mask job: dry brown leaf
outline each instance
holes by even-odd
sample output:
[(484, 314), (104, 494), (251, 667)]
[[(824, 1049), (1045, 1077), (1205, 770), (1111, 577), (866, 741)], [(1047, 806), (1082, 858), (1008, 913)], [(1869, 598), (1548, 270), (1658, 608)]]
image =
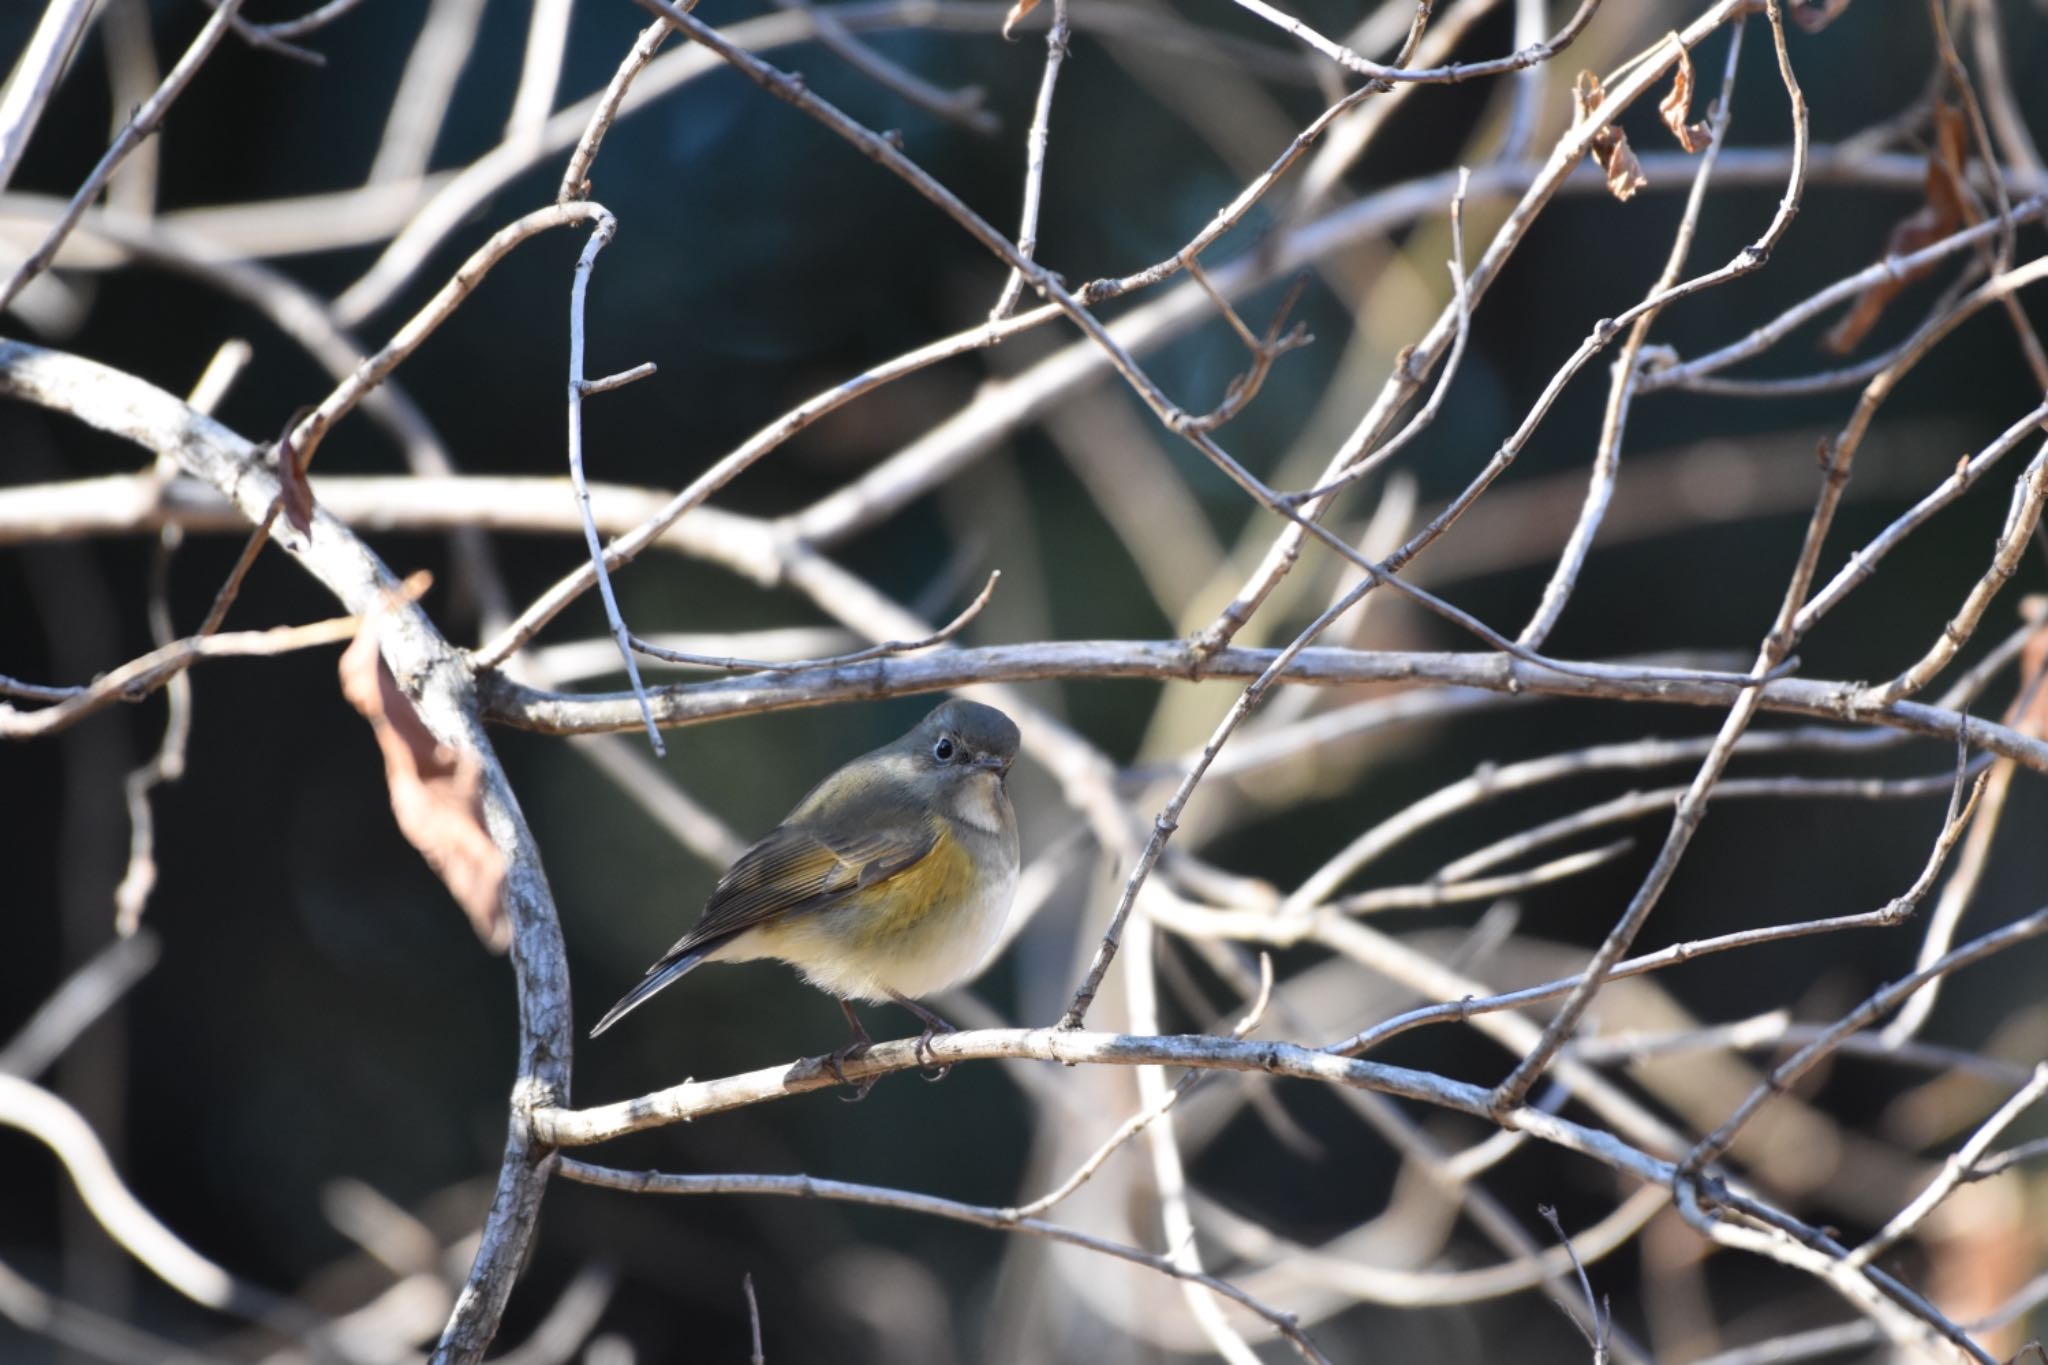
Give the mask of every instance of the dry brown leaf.
[(1573, 87), (1574, 122), (1581, 121), (1604, 105), (1605, 93), (1597, 73), (1583, 68), (1576, 76)]
[[(1912, 214), (1896, 224), (1888, 237), (1885, 254), (1891, 256), (1907, 255), (1953, 233), (1965, 220), (1960, 188), (1967, 151), (1967, 129), (1961, 111), (1945, 102), (1937, 105), (1934, 114), (1936, 129), (1935, 146), (1930, 150), (1924, 183), (1925, 203)], [(1854, 350), (1875, 326), (1893, 299), (1910, 283), (1932, 270), (1932, 266), (1887, 277), (1864, 292), (1850, 311), (1820, 341), (1824, 350), (1840, 356)]]
[(504, 909), (505, 870), (502, 855), (488, 834), (483, 817), (481, 770), (475, 758), (436, 741), (385, 665), (377, 643), (383, 610), (371, 609), (338, 665), (343, 695), (370, 723), (384, 758), (392, 811), (401, 832), (438, 874), (470, 920), (479, 938), (494, 952), (503, 952), (510, 944), (510, 927)]
[(1689, 53), (1681, 44), (1678, 48), (1678, 57), (1671, 89), (1658, 106), (1659, 114), (1684, 151), (1693, 155), (1706, 148), (1713, 140), (1709, 121), (1688, 122), (1687, 118), (1694, 95), (1695, 75)]
[[(1595, 135), (1588, 147), (1588, 155), (1602, 168), (1610, 193), (1619, 200), (1626, 201), (1648, 183), (1624, 133), (1619, 127), (1610, 125)], [(1606, 97), (1596, 73), (1582, 69), (1575, 82), (1573, 91), (1575, 118), (1581, 121), (1600, 108)]]
[(1625, 135), (1618, 127), (1608, 127), (1594, 142), (1590, 152), (1604, 171), (1609, 191), (1617, 200), (1626, 201), (1638, 190), (1647, 185), (1647, 179)]
[(1001, 31), (1004, 40), (1014, 40), (1014, 28), (1036, 8), (1040, 0), (1015, 0), (1007, 13)]

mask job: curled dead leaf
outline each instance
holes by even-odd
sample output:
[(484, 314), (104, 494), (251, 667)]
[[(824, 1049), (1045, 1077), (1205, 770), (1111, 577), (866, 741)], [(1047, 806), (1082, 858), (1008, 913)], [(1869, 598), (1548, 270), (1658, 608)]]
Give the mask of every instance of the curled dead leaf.
[(1040, 0), (1015, 0), (1006, 15), (1001, 31), (1003, 38), (1007, 41), (1014, 41), (1014, 28), (1036, 8)]
[[(1689, 53), (1680, 43), (1672, 87), (1658, 106), (1660, 117), (1686, 153), (1695, 154), (1705, 149), (1712, 141), (1710, 121), (1687, 122), (1687, 118), (1694, 95), (1695, 75)], [(1678, 43), (1675, 33), (1672, 42)]]
[[(1909, 254), (1952, 234), (1967, 220), (1961, 190), (1969, 136), (1962, 111), (1943, 101), (1934, 109), (1935, 139), (1928, 157), (1921, 208), (1896, 223), (1888, 237), (1885, 253), (1888, 258)], [(1909, 284), (1933, 270), (1932, 264), (1916, 270), (1894, 272), (1863, 292), (1849, 312), (1822, 337), (1821, 346), (1831, 354), (1842, 355), (1853, 351), (1876, 325), (1893, 299)]]
[(306, 472), (306, 460), (301, 456), (292, 439), (293, 432), (310, 409), (301, 407), (288, 419), (276, 444), (276, 474), (279, 485), (278, 501), (287, 522), (301, 537), (310, 536), (314, 500)]
[[(1610, 193), (1618, 200), (1627, 201), (1648, 182), (1624, 132), (1618, 126), (1610, 125), (1597, 132), (1588, 145), (1588, 154), (1602, 170)], [(1575, 81), (1573, 91), (1575, 118), (1581, 121), (1600, 108), (1606, 97), (1597, 74), (1589, 70), (1582, 70)]]
[(481, 768), (474, 756), (437, 742), (385, 665), (377, 642), (385, 610), (375, 607), (364, 615), (360, 628), (338, 664), (343, 695), (369, 722), (383, 756), (392, 811), (401, 832), (442, 879), (487, 947), (498, 953), (510, 946), (510, 926), (504, 910), (505, 873), (503, 857), (484, 824)]

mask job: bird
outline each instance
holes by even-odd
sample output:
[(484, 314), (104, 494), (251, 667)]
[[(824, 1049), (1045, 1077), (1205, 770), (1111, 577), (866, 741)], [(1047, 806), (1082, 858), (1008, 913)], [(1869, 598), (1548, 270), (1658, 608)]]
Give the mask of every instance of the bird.
[[(928, 1060), (931, 1038), (953, 1027), (917, 1000), (977, 974), (995, 945), (1014, 899), (1019, 869), (1019, 835), (1005, 780), (1019, 749), (1019, 731), (1007, 714), (987, 705), (954, 698), (942, 703), (898, 740), (850, 761), (815, 786), (776, 828), (744, 851), (720, 877), (698, 920), (590, 1030), (592, 1039), (701, 963), (775, 958), (791, 964), (814, 986), (837, 999), (854, 1037), (827, 1060), (843, 1085), (843, 1065), (872, 1045), (851, 1001), (895, 1001), (920, 1019), (919, 1060)], [(852, 1098), (865, 1098), (872, 1078)]]

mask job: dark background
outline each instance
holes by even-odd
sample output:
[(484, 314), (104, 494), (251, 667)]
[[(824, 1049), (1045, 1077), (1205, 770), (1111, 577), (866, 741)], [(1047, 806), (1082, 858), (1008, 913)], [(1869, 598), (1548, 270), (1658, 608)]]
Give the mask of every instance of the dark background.
[[(459, 1230), (474, 1225), (500, 1154), (515, 1044), (509, 968), (484, 952), (390, 820), (377, 751), (334, 687), (332, 650), (199, 667), (188, 775), (155, 797), (160, 880), (146, 916), (162, 962), (61, 1064), (55, 1081), (94, 1118), (138, 1196), (194, 1246), (253, 1281), (291, 1292), (352, 1248), (320, 1213), (323, 1186), (348, 1175)], [(674, 488), (775, 415), (842, 377), (983, 316), (1004, 272), (941, 215), (803, 117), (721, 72), (620, 124), (603, 147), (594, 193), (622, 222), (591, 288), (592, 374), (654, 360), (661, 374), (586, 409), (594, 478)], [(603, 1323), (652, 1360), (746, 1358), (742, 1271), (754, 1274), (773, 1360), (986, 1359), (1002, 1236), (891, 1213), (760, 1199), (648, 1200), (556, 1183), (501, 1341), (522, 1340), (579, 1266), (601, 1259), (623, 1276)], [(1164, 637), (1173, 632), (1066, 463), (1034, 430), (837, 555), (901, 602), (1000, 566), (1007, 586), (969, 639)], [(423, 5), (369, 4), (316, 36), (322, 71), (226, 42), (175, 108), (161, 140), (163, 208), (338, 189), (361, 181)], [(999, 1068), (976, 1066), (933, 1088), (894, 1079), (857, 1109), (820, 1094), (614, 1144), (601, 1159), (662, 1169), (804, 1171), (1002, 1204), (1024, 1193), (1028, 1103)], [(157, 700), (0, 753), (0, 1035), (108, 936), (128, 836), (120, 780), (158, 741)], [(1548, 208), (1481, 309), (1452, 403), (1407, 459), (1429, 509), (1464, 483), (1594, 321), (1633, 303), (1661, 264), (1683, 196), (1663, 187), (1625, 205), (1583, 194)], [(1061, 84), (1040, 256), (1074, 283), (1170, 255), (1245, 179), (1085, 32)], [(500, 732), (501, 751), (548, 861), (585, 1025), (691, 918), (714, 876), (557, 740)], [(1933, 799), (1876, 805), (1812, 801), (1715, 807), (1643, 945), (1882, 904), (1912, 880), (1941, 814)], [(524, 245), (399, 374), (469, 472), (558, 474), (570, 232)], [(1207, 856), (1289, 887), (1362, 827), (1473, 769), (1597, 740), (1710, 730), (1714, 713), (1545, 702), (1381, 739), (1347, 780), (1221, 830)], [(1774, 609), (1807, 513), (1800, 507), (1601, 546), (1551, 648), (1566, 658), (1683, 647), (1750, 652)], [(819, 1051), (839, 1039), (833, 1004), (772, 965), (706, 971), (577, 1056), (576, 1098), (586, 1104)], [(323, 374), (258, 316), (177, 275), (141, 267), (92, 277), (87, 322), (55, 343), (183, 392), (224, 337), (248, 336), (257, 354), (218, 415), (255, 439), (328, 390)], [(871, 126), (902, 128), (911, 154), (995, 223), (1012, 229), (1042, 42), (911, 30), (872, 41), (939, 82), (986, 85), (1006, 132), (993, 144), (933, 121), (809, 47), (769, 54)], [(1872, 434), (1823, 571), (2039, 397), (1995, 308), (1915, 370)], [(151, 537), (0, 550), (0, 673), (77, 681), (143, 650)], [(2021, 456), (1912, 543), (1800, 650), (1807, 677), (1883, 677), (1919, 655), (1985, 564)], [(1323, 1151), (1305, 1160), (1241, 1116), (1193, 1164), (1206, 1191), (1312, 1242), (1379, 1211), (1394, 1163), (1336, 1103), (1296, 1089), (1285, 1102)], [(747, 837), (766, 829), (821, 773), (915, 721), (926, 699), (742, 719), (674, 735), (666, 770)], [(216, 1341), (231, 1330), (99, 1246), (47, 1151), (0, 1131), (0, 1261), (43, 1286), (181, 1341)], [(719, 502), (762, 515), (798, 509), (958, 408), (988, 372), (1011, 372), (1072, 334), (1052, 329), (924, 373), (819, 425), (737, 482)], [(1653, 337), (1694, 355), (1875, 256), (1916, 195), (1816, 184), (1766, 272), (1672, 309)], [(1931, 49), (1919, 7), (1865, 3), (1791, 49), (1822, 143), (1889, 116), (1924, 88)], [(1785, 1002), (1850, 1003), (1912, 962), (1912, 930), (1787, 946), (1674, 973), (1665, 985), (1703, 1019), (1732, 1019)], [(1317, 1330), (1337, 1359), (1584, 1358), (1564, 1316), (1530, 1294), (1475, 1310), (1355, 1311)], [(1755, 403), (1677, 394), (1637, 401), (1627, 458), (1675, 458), (1709, 438), (1804, 462), (1853, 397)], [(1313, 275), (1299, 310), (1319, 343), (1286, 359), (1225, 443), (1258, 472), (1273, 471), (1328, 395), (1360, 302)], [(619, 580), (626, 616), (642, 632), (811, 623), (807, 604), (675, 557), (646, 558)], [(1091, 862), (974, 989), (1011, 1020), (1048, 1022), (1115, 882)], [(1484, 83), (1416, 92), (1348, 182), (1355, 193), (1446, 168), (1502, 90)], [(492, 3), (433, 161), (454, 168), (495, 144), (516, 80), (525, 6)], [(94, 38), (48, 111), (14, 189), (66, 196), (105, 146), (105, 69)], [(37, 411), (0, 410), (0, 478), (23, 483), (136, 469), (139, 452)], [(1603, 779), (1486, 806), (1404, 849), (1374, 875), (1416, 878), (1465, 850), (1641, 782)], [(1663, 830), (1650, 820), (1620, 864), (1524, 898), (1524, 924), (1546, 937), (1590, 944), (1625, 902)], [(2038, 1004), (2041, 954), (2027, 949), (1975, 970), (1943, 999), (1929, 1036), (1972, 1048)], [(1971, 928), (2033, 910), (2048, 866), (2041, 781), (2022, 772)], [(1732, 1259), (1713, 1278), (1722, 1321), (1816, 1326), (1847, 1313), (1810, 1280)], [(1030, 688), (1114, 758), (1136, 760), (1157, 684), (1081, 681)], [(1604, 358), (1571, 387), (1502, 490), (1584, 470), (1605, 394)], [(360, 335), (379, 343), (492, 228), (553, 197), (559, 158), (514, 182)], [(1496, 1185), (1519, 1213), (1547, 1200), (1581, 1226), (1614, 1199), (1604, 1171), (1545, 1153), (1511, 1162)], [(1152, 374), (1191, 409), (1212, 403), (1244, 357), (1214, 324), (1150, 358)], [(579, 7), (562, 100), (600, 87), (643, 20), (609, 0)], [(253, 572), (230, 627), (323, 618), (334, 606), (280, 555)], [(1757, 22), (1736, 96), (1734, 146), (1783, 145), (1784, 102)], [(1779, 190), (1725, 187), (1710, 197), (1693, 266), (1723, 262), (1763, 228)], [(1431, 581), (1481, 618), (1509, 627), (1532, 607), (1548, 564)], [(2008, 58), (2037, 137), (2048, 127), (2048, 27), (2037, 6), (2007, 4)], [(197, 625), (241, 538), (195, 537), (174, 560), (171, 603), (181, 630)], [(880, 1263), (941, 1294), (950, 1312), (921, 1335), (862, 1321)], [(431, 611), (458, 642), (476, 634), (451, 590), (444, 538), (377, 537), (392, 566), (440, 571)], [(1186, 450), (1157, 437), (1227, 544), (1262, 514)], [(1559, 71), (1610, 64), (1685, 15), (1645, 20), (1615, 5)], [(1386, 1055), (1486, 1082), (1504, 1069), (1497, 1049), (1447, 1032)], [(398, 472), (393, 445), (359, 415), (321, 448), (318, 473)], [(1853, 1063), (1832, 1073), (1824, 1099), (1848, 1123), (1872, 1121), (1905, 1080)], [(515, 601), (574, 566), (573, 540), (500, 539)], [(1952, 756), (1925, 742), (1852, 763), (1809, 758), (1744, 771), (1930, 772)], [(1065, 828), (1050, 782), (1026, 764), (1017, 778), (1028, 856)], [(279, 263), (313, 289), (337, 293), (375, 258), (357, 249)], [(1385, 603), (1376, 644), (1464, 647), (1441, 623)], [(1636, 1260), (1616, 1255), (1595, 1276), (1626, 1327), (1640, 1331)], [(196, 3), (151, 5), (167, 61), (204, 18)], [(2048, 583), (2031, 554), (1968, 657), (2010, 628), (2012, 601)], [(1384, 358), (1423, 330), (1417, 305), (1365, 321)], [(1076, 1325), (1073, 1359), (1153, 1359)], [(56, 1359), (55, 1348), (0, 1321), (0, 1358)], [(1184, 3), (1192, 22), (1269, 41), (1239, 12)], [(1266, 87), (1297, 127), (1324, 103), (1312, 86)], [(1508, 51), (1506, 13), (1478, 26), (1461, 56)], [(602, 621), (589, 595), (547, 637), (594, 637)], [(34, 19), (24, 4), (0, 13), (0, 53), (18, 52)], [(1937, 287), (1918, 286), (1871, 343), (1900, 337)], [(1804, 336), (1752, 373), (1823, 366)], [(1356, 13), (1320, 0), (1303, 17), (1338, 32)], [(1645, 149), (1666, 149), (1645, 106), (1625, 122)], [(1440, 297), (1441, 224), (1421, 280)], [(1395, 924), (1471, 923), (1477, 905)], [(1263, 209), (1216, 256), (1255, 244)], [(1700, 56), (1703, 89), (1720, 69), (1719, 37)], [(754, 11), (706, 1), (714, 24)]]

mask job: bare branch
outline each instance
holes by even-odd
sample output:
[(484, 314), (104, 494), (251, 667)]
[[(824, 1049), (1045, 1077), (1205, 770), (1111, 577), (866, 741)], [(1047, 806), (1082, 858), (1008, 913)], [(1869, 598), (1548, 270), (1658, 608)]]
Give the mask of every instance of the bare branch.
[[(221, 0), (214, 13), (152, 95), (132, 115), (68, 203), (62, 215), (36, 248), (0, 289), (0, 310), (11, 303), (30, 280), (47, 268), (78, 219), (130, 153), (159, 128), (166, 113), (220, 41), (243, 0)], [(31, 109), (21, 109), (16, 116), (24, 122), (32, 121), (32, 110), (39, 110), (41, 101), (33, 91), (36, 67), (26, 69), (22, 94), (35, 102)], [(54, 48), (43, 53), (46, 59), (62, 63)], [(67, 31), (75, 40), (76, 26), (52, 34), (53, 41)], [(7, 149), (18, 159), (19, 147)]]
[(0, 1074), (32, 1078), (42, 1073), (84, 1032), (153, 968), (162, 951), (155, 935), (139, 932), (132, 936), (114, 939), (65, 980), (61, 986), (41, 1004), (0, 1051)]
[[(1762, 709), (1898, 730), (1952, 741), (1961, 734), (1969, 744), (2012, 759), (2035, 771), (2048, 772), (2048, 744), (1998, 723), (1946, 708), (1904, 700), (1877, 708), (1861, 703), (1848, 683), (1786, 678), (1745, 690), (1710, 673), (1687, 679), (1684, 670), (1576, 662), (1568, 673), (1494, 654), (1340, 650), (1323, 646), (1304, 650), (1275, 674), (1275, 681), (1322, 686), (1379, 682), (1475, 688), (1497, 693), (1589, 697), (1725, 708), (1738, 695), (1757, 695)], [(1272, 667), (1280, 651), (1231, 648), (1195, 665), (1183, 641), (1081, 641), (945, 650), (922, 656), (878, 658), (844, 670), (818, 670), (785, 678), (765, 676), (666, 686), (653, 695), (656, 719), (665, 726), (689, 725), (738, 714), (929, 692), (983, 683), (1078, 677), (1177, 680), (1196, 673), (1206, 679), (1255, 679)], [(481, 679), (486, 708), (492, 720), (546, 733), (602, 733), (638, 727), (637, 705), (614, 696), (566, 696), (527, 687), (498, 674)]]
[(93, 7), (92, 0), (55, 0), (47, 5), (0, 96), (0, 190), (10, 182), (62, 72), (83, 33)]
[[(1023, 188), (1020, 226), (1016, 238), (1017, 249), (1026, 259), (1035, 257), (1053, 101), (1061, 68), (1070, 51), (1071, 30), (1066, 0), (1053, 0), (1052, 19), (1046, 40), (1047, 52), (1026, 142), (1026, 171)], [(1013, 311), (1026, 281), (1022, 272), (1013, 267), (989, 316), (990, 324), (998, 323)]]
[(140, 700), (202, 657), (267, 656), (348, 640), (359, 625), (356, 617), (341, 617), (303, 625), (187, 638), (141, 656), (96, 678), (90, 686), (40, 710), (24, 713), (0, 705), (0, 739), (28, 739), (54, 733), (116, 702)]
[(615, 218), (601, 206), (583, 199), (555, 205), (539, 213), (568, 213), (592, 220), (592, 232), (576, 263), (571, 293), (567, 399), (568, 466), (577, 504), (582, 517), (585, 540), (608, 622), (640, 709), (652, 750), (658, 758), (666, 753), (640, 674), (629, 631), (623, 619), (605, 565), (604, 551), (590, 509), (590, 496), (583, 455), (584, 435), (581, 404), (592, 387), (585, 378), (585, 303), (596, 256), (611, 241), (617, 226)]
[[(422, 719), (440, 741), (475, 757), (481, 768), (486, 822), (507, 863), (513, 964), (520, 1005), (519, 1081), (495, 1197), (468, 1280), (437, 1353), (460, 1363), (480, 1359), (493, 1336), (530, 1241), (547, 1172), (547, 1155), (535, 1147), (524, 1116), (529, 1109), (557, 1102), (568, 1093), (570, 1016), (564, 950), (550, 892), (523, 815), (480, 725), (470, 671), (416, 605), (393, 614), (381, 637), (384, 656), (394, 675), (403, 678)], [(67, 413), (178, 461), (181, 467), (228, 497), (250, 524), (258, 523), (278, 496), (277, 480), (251, 444), (161, 390), (94, 362), (14, 342), (0, 343), (0, 393)], [(394, 576), (350, 530), (316, 507), (311, 537), (284, 548), (351, 610), (364, 610), (399, 586)]]
[(634, 649), (667, 663), (731, 671), (754, 670), (776, 673), (791, 673), (819, 669), (840, 669), (872, 659), (915, 652), (936, 646), (954, 637), (985, 609), (1001, 577), (1001, 571), (992, 571), (980, 592), (953, 620), (936, 631), (914, 640), (890, 640), (835, 656), (780, 661), (704, 655), (665, 648), (633, 636)]
[(1758, 1108), (1780, 1093), (1833, 1051), (1840, 1039), (1861, 1030), (1929, 981), (1954, 972), (2048, 931), (2048, 910), (2038, 911), (1974, 940), (1876, 992), (1829, 1028), (1824, 1034), (1777, 1067), (1728, 1119), (1688, 1152), (1678, 1174), (1687, 1181), (1722, 1152)]
[(1028, 1217), (1004, 1218), (1004, 1211), (907, 1191), (804, 1176), (689, 1174), (620, 1171), (565, 1157), (560, 1166), (564, 1177), (578, 1182), (638, 1193), (679, 1194), (747, 1193), (829, 1199), (904, 1210), (1051, 1239), (1136, 1263), (1227, 1297), (1264, 1319), (1289, 1340), (1304, 1360), (1329, 1363), (1289, 1315), (1265, 1305), (1228, 1282), (1178, 1267), (1170, 1259), (1069, 1228)]
[(2048, 1091), (2048, 1063), (2037, 1065), (2027, 1084), (2019, 1088), (1945, 1163), (1939, 1176), (1881, 1230), (1849, 1254), (1844, 1263), (1853, 1269), (1868, 1264), (1912, 1233), (1956, 1188), (1969, 1178), (1998, 1136)]
[(11, 1074), (0, 1073), (0, 1124), (26, 1133), (45, 1145), (61, 1160), (94, 1218), (132, 1256), (180, 1294), (210, 1308), (257, 1320), (295, 1316), (301, 1330), (308, 1325), (308, 1315), (293, 1312), (287, 1303), (270, 1292), (245, 1283), (192, 1249), (134, 1197), (112, 1166), (103, 1145), (77, 1110), (53, 1093)]

